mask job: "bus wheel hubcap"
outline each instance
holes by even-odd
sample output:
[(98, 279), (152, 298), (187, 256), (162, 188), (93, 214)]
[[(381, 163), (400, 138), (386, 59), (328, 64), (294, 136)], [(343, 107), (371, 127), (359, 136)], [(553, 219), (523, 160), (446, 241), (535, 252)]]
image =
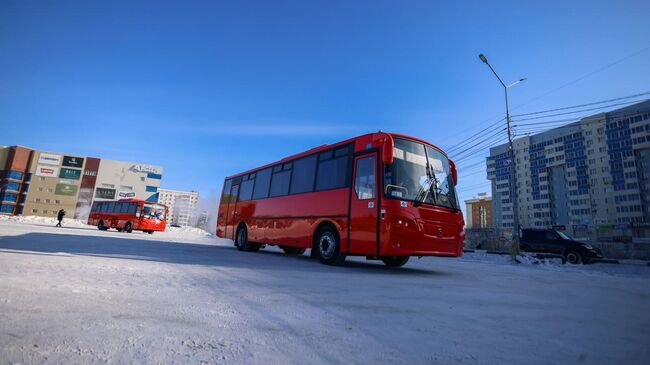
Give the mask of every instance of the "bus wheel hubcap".
[(333, 254), (335, 249), (335, 242), (334, 238), (331, 233), (328, 232), (322, 235), (319, 243), (319, 247), (321, 255), (322, 256), (327, 258), (332, 257)]

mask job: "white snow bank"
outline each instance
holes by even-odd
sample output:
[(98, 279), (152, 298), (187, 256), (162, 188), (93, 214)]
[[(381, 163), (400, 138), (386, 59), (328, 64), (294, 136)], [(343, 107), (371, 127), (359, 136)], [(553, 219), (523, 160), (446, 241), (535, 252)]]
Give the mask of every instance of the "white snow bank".
[[(163, 236), (168, 239), (182, 239), (195, 238), (208, 239), (216, 237), (213, 234), (202, 229), (193, 227), (172, 227), (168, 225), (164, 232), (156, 232), (155, 236), (158, 237)], [(0, 215), (0, 222), (14, 223), (47, 226), (55, 226), (57, 222), (56, 218), (52, 217), (30, 216), (14, 216)], [(85, 220), (63, 218), (62, 226), (67, 227), (83, 228), (92, 229), (96, 229), (96, 227), (88, 225)]]
[[(30, 216), (16, 216), (0, 215), (0, 222), (4, 222), (23, 223), (30, 224), (51, 225), (53, 226), (57, 224), (58, 220), (54, 217)], [(75, 219), (64, 218), (63, 223), (64, 225), (74, 227), (83, 227), (87, 226), (86, 222), (81, 220)]]

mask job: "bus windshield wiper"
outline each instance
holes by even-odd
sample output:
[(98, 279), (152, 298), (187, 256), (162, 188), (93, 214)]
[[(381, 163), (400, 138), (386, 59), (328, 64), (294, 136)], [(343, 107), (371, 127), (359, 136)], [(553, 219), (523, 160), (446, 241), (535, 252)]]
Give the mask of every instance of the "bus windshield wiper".
[(422, 205), (431, 190), (431, 186), (433, 181), (432, 179), (428, 179), (425, 183), (425, 185), (421, 186), (415, 199), (415, 205), (418, 206)]
[(423, 186), (422, 185), (416, 197), (415, 202), (415, 206), (420, 206), (426, 199), (426, 198), (431, 191), (434, 201), (438, 200), (437, 199), (435, 189), (431, 189), (435, 186), (437, 187), (437, 180), (434, 175), (430, 173), (428, 164), (426, 168), (427, 176), (427, 180)]

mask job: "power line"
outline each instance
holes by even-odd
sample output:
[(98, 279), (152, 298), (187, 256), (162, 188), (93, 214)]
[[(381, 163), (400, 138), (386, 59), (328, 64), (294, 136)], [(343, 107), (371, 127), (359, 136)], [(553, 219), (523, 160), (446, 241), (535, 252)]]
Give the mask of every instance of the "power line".
[(542, 94), (514, 107), (513, 109), (517, 109), (534, 101), (542, 98), (566, 87), (579, 82), (585, 79), (627, 60), (647, 51), (650, 50), (650, 45), (640, 50), (627, 55), (604, 66), (586, 74), (575, 79), (556, 88)]
[[(572, 122), (579, 121), (588, 122), (592, 120), (600, 120), (605, 119), (601, 116), (593, 116), (592, 118), (586, 117), (578, 117), (549, 121), (515, 124), (513, 127), (517, 133), (517, 135), (527, 134), (541, 132), (551, 129), (558, 128), (571, 124), (566, 122)], [(632, 113), (627, 112), (613, 113), (608, 113), (608, 119), (616, 119), (622, 117), (631, 117), (641, 115), (648, 113), (647, 111), (639, 111)], [(517, 128), (522, 126), (525, 128)]]
[(482, 136), (483, 138), (479, 140), (475, 140), (471, 145), (467, 146), (468, 145), (465, 146), (461, 149), (454, 152), (449, 153), (447, 153), (452, 155), (453, 156), (458, 156), (462, 154), (466, 151), (471, 149), (485, 142), (486, 141), (490, 140), (503, 134), (503, 131), (505, 131), (505, 128), (501, 128), (501, 129), (493, 131), (492, 132)]
[(453, 150), (460, 148), (472, 142), (478, 138), (480, 138), (483, 132), (485, 132), (490, 129), (497, 126), (500, 123), (506, 119), (504, 118), (501, 119), (491, 124), (485, 128), (473, 134), (467, 139), (452, 146), (446, 149), (447, 153), (448, 153)]
[(468, 158), (473, 154), (486, 149), (505, 143), (507, 143), (503, 141), (505, 136), (496, 136), (496, 139), (489, 140), (490, 144), (488, 145), (477, 145), (472, 147), (462, 154), (457, 155), (456, 158), (457, 161), (462, 161)]
[(519, 114), (515, 115), (511, 115), (511, 117), (515, 117), (532, 115), (543, 114), (548, 112), (552, 112), (564, 110), (572, 109), (600, 104), (622, 100), (633, 98), (646, 95), (650, 95), (650, 91), (646, 92), (632, 95), (626, 96), (605, 100), (583, 104), (577, 105), (546, 110), (526, 113)]
[(637, 103), (644, 100), (636, 100), (634, 101), (626, 102), (607, 105), (598, 107), (579, 110), (560, 113), (550, 114), (543, 116), (539, 116), (520, 119), (516, 121), (525, 121), (530, 120), (541, 119), (551, 117), (577, 113), (591, 111), (595, 110), (608, 108), (617, 106), (626, 105)]

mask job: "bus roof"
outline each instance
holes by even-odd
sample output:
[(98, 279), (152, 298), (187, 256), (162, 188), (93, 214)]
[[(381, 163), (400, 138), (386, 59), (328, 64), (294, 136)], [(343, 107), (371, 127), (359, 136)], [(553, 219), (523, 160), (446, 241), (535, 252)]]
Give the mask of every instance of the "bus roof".
[(259, 167), (254, 168), (226, 177), (228, 179), (243, 175), (264, 169), (287, 161), (292, 160), (319, 152), (327, 149), (339, 147), (351, 143), (360, 138), (373, 135), (379, 133), (389, 134), (390, 136), (395, 137), (413, 140), (429, 145), (433, 147), (448, 157), (444, 151), (437, 146), (425, 140), (418, 138), (402, 134), (379, 131), (380, 132), (370, 133), (353, 137), (330, 145), (328, 144), (324, 144), (296, 154), (285, 157), (280, 160), (269, 163)]

